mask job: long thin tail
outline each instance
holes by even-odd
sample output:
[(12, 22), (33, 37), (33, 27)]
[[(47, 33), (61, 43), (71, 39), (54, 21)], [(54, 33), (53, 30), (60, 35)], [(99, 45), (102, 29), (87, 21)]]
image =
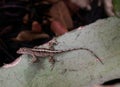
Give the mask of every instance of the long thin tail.
[(93, 53), (93, 56), (103, 64), (104, 64), (102, 60), (91, 50), (87, 48), (79, 47), (81, 48), (77, 48), (66, 50), (64, 50), (64, 52), (68, 51), (79, 50), (84, 50), (89, 51), (92, 55)]

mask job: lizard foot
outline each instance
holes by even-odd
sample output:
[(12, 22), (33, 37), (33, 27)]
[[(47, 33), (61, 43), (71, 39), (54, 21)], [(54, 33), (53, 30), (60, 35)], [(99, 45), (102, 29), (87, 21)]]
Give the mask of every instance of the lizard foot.
[(51, 64), (50, 68), (51, 66), (51, 70), (53, 70), (56, 60), (52, 57), (50, 57), (49, 61)]

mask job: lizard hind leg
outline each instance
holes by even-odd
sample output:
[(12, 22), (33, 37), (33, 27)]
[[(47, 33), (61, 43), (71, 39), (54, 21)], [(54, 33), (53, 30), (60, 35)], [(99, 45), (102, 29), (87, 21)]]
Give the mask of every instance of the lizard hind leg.
[(51, 70), (53, 70), (53, 69), (56, 61), (53, 57), (52, 55), (49, 59), (49, 61), (51, 64), (50, 68), (51, 66)]

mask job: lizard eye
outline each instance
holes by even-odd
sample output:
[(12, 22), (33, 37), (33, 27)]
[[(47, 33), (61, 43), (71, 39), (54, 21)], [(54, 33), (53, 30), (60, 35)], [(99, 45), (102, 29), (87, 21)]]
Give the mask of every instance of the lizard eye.
[(27, 48), (21, 48), (22, 50), (20, 51), (24, 51), (24, 52), (28, 50)]

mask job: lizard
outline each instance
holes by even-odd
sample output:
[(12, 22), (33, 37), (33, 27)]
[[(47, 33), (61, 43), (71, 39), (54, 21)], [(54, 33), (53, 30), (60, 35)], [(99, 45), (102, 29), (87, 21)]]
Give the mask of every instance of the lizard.
[[(22, 47), (18, 50), (17, 51), (18, 54), (25, 54), (32, 55), (32, 62), (36, 62), (38, 59), (37, 57), (50, 57), (49, 62), (53, 63), (52, 64), (53, 66), (56, 61), (53, 57), (54, 55), (66, 52), (77, 50), (84, 50), (89, 51), (92, 55), (93, 53), (93, 56), (99, 60), (102, 64), (104, 64), (100, 58), (91, 50), (87, 48), (82, 47), (78, 48), (67, 49), (63, 50), (55, 50), (53, 46), (58, 44), (56, 38), (54, 38), (48, 42), (47, 43), (42, 45), (44, 47), (40, 48), (37, 46), (36, 46), (33, 48)], [(48, 44), (49, 48), (45, 48)]]
[(70, 49), (62, 50), (57, 50), (46, 48), (31, 48), (24, 47), (20, 48), (17, 52), (19, 54), (25, 54), (32, 55), (32, 58), (33, 62), (36, 62), (37, 58), (35, 57), (50, 57), (50, 60), (48, 60), (54, 64), (55, 60), (53, 58), (54, 55), (57, 54), (58, 54), (71, 51), (76, 50), (84, 50), (89, 51), (92, 55), (93, 53), (93, 56), (99, 60), (102, 64), (104, 64), (100, 58), (91, 50), (87, 48), (82, 48), (84, 47)]

